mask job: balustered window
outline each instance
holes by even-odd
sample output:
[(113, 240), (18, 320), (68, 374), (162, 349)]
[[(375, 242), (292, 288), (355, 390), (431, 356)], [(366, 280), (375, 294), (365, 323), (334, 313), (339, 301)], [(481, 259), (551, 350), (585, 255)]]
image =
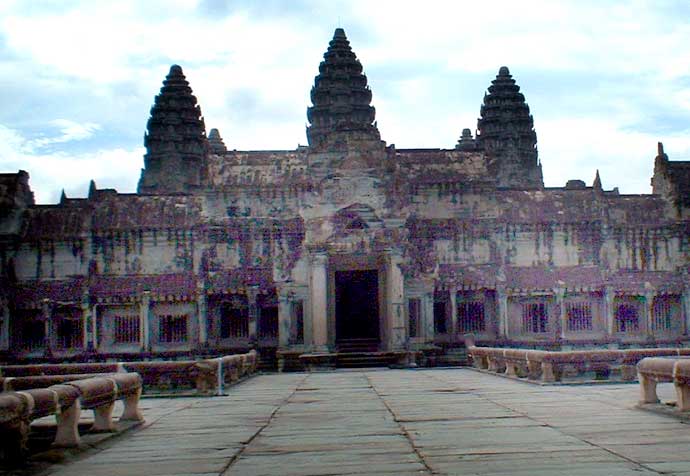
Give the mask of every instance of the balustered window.
[(626, 333), (631, 332), (639, 331), (639, 323), (638, 306), (631, 304), (618, 304), (615, 310), (615, 322), (616, 332)]
[(484, 302), (479, 300), (474, 300), (470, 301), (457, 301), (457, 309), (458, 333), (484, 332), (486, 327), (485, 320), (485, 309)]
[(115, 344), (130, 344), (139, 343), (140, 325), (139, 316), (135, 315), (115, 315), (113, 319), (113, 327), (114, 329), (113, 336)]
[(83, 329), (82, 320), (78, 318), (62, 318), (57, 320), (56, 332), (57, 336), (57, 347), (61, 349), (71, 349), (83, 347)]
[(651, 321), (652, 329), (660, 331), (667, 330), (671, 330), (673, 327), (673, 323), (674, 311), (680, 307), (680, 297), (672, 295), (663, 295), (654, 297), (652, 309), (652, 317)]
[(231, 300), (225, 303), (221, 306), (220, 327), (220, 336), (222, 339), (235, 338), (248, 338), (249, 334), (249, 321), (247, 299), (243, 296), (234, 296)]
[(162, 343), (179, 343), (186, 342), (188, 337), (188, 315), (159, 315), (159, 341)]
[(524, 333), (546, 333), (548, 330), (548, 315), (546, 303), (522, 303), (522, 322), (523, 326), (522, 329)]
[(19, 323), (20, 337), (19, 347), (26, 351), (35, 351), (45, 346), (45, 324), (41, 317), (40, 310), (19, 310), (16, 315), (17, 319), (14, 321)]
[(590, 302), (565, 302), (565, 309), (567, 321), (567, 330), (575, 332), (584, 331), (590, 331), (593, 329), (592, 314), (592, 307)]
[(421, 334), (420, 330), (421, 322), (421, 299), (417, 298), (410, 298), (408, 301), (409, 332), (409, 337), (412, 338), (419, 337)]

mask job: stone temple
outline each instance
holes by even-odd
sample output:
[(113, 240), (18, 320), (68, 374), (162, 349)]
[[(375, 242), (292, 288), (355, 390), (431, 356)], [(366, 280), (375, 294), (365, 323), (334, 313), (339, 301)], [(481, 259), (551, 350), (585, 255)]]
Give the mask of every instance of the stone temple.
[(123, 359), (207, 355), (257, 348), (265, 362), (295, 367), (306, 360), (366, 351), (424, 363), (447, 362), (462, 354), (463, 334), (472, 333), (484, 344), (545, 348), (622, 347), (690, 343), (690, 162), (670, 161), (659, 143), (649, 195), (626, 195), (603, 189), (598, 172), (591, 186), (573, 179), (562, 187), (544, 187), (531, 111), (507, 67), (501, 67), (485, 93), (475, 134), (464, 128), (455, 147), (447, 149), (399, 149), (381, 140), (366, 76), (342, 29), (337, 29), (318, 68), (308, 109), (307, 145), (294, 150), (237, 151), (214, 128), (207, 134), (201, 110), (180, 66), (172, 66), (152, 107), (144, 141), (146, 152), (137, 193), (120, 193), (91, 184), (87, 199), (62, 197), (57, 205), (35, 205), (27, 172), (0, 174), (0, 347), (7, 360)]

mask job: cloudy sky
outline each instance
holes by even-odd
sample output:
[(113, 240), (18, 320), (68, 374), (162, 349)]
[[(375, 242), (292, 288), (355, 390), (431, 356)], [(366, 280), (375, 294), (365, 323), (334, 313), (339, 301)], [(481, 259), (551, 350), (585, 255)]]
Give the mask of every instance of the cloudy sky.
[(399, 147), (453, 147), (464, 127), (475, 129), (483, 94), (501, 65), (508, 65), (532, 108), (546, 186), (562, 186), (568, 178), (580, 178), (590, 184), (598, 167), (605, 188), (619, 187), (622, 193), (648, 193), (657, 141), (662, 141), (671, 160), (690, 160), (690, 3), (686, 1), (529, 1), (523, 2), (342, 0), (116, 0), (1, 0), (0, 11), (0, 172), (28, 171), (38, 203), (56, 203), (63, 187), (70, 197), (86, 196), (89, 179), (95, 179), (99, 188), (113, 187), (122, 192), (134, 192), (143, 162), (143, 137), (150, 107), (171, 64), (181, 64), (199, 102), (208, 128), (217, 127), (230, 149), (291, 149), (306, 142), (305, 129), (309, 92), (320, 61), (336, 26), (343, 26), (369, 78), (382, 139)]

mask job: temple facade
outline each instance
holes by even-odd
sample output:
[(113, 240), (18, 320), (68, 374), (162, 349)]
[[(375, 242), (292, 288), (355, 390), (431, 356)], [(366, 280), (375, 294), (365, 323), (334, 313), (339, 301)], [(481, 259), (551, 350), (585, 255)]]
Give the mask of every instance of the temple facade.
[(618, 347), (690, 343), (690, 162), (670, 161), (660, 145), (653, 164), (652, 195), (626, 195), (603, 189), (597, 172), (591, 186), (573, 179), (562, 187), (544, 187), (531, 111), (507, 67), (501, 67), (484, 97), (475, 133), (464, 128), (456, 147), (445, 149), (398, 149), (380, 139), (368, 80), (342, 29), (337, 29), (319, 66), (308, 110), (307, 144), (294, 150), (238, 151), (225, 144), (216, 128), (207, 133), (199, 105), (179, 65), (172, 66), (152, 107), (145, 138), (146, 154), (137, 193), (120, 193), (91, 184), (87, 199), (62, 197), (57, 205), (35, 205), (26, 172), (0, 174), (0, 348), (9, 359), (123, 358), (212, 354), (256, 348), (267, 354), (298, 355), (364, 350), (441, 356), (462, 345), (463, 335), (472, 332), (480, 343), (547, 348)]

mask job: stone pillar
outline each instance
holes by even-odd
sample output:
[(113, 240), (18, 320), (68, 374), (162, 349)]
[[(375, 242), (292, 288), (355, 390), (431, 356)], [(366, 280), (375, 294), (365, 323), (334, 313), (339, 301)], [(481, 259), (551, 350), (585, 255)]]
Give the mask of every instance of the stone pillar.
[(197, 315), (198, 337), (198, 341), (199, 347), (206, 347), (208, 342), (208, 334), (207, 311), (207, 296), (202, 286), (198, 286), (196, 298), (197, 304)]
[(605, 323), (607, 336), (612, 337), (614, 334), (614, 314), (615, 316), (614, 307), (614, 293), (612, 289), (608, 286), (604, 288), (603, 303), (603, 315)]
[(508, 296), (506, 290), (503, 288), (496, 288), (497, 309), (499, 325), (499, 338), (509, 339), (509, 329), (508, 306)]
[(558, 311), (558, 320), (557, 324), (559, 327), (558, 331), (558, 336), (562, 339), (566, 339), (567, 323), (567, 316), (565, 306), (565, 289), (561, 288), (555, 288), (554, 291), (556, 299), (556, 303)]
[(312, 344), (315, 351), (328, 351), (328, 311), (327, 290), (328, 276), (327, 269), (328, 257), (326, 253), (316, 253), (311, 256), (310, 265), (310, 298), (312, 337)]
[(257, 336), (258, 325), (259, 311), (257, 301), (257, 297), (259, 293), (259, 290), (257, 286), (251, 286), (247, 288), (248, 316), (249, 321), (248, 326), (248, 338), (251, 343), (257, 343), (258, 334)]
[(54, 335), (53, 334), (52, 309), (52, 302), (48, 299), (42, 299), (41, 306), (42, 314), (44, 321), (44, 352), (46, 356), (52, 355)]
[(435, 335), (433, 308), (433, 291), (425, 293), (422, 297), (422, 309), (421, 309), (423, 329), (425, 340), (429, 342), (433, 342)]
[(150, 291), (143, 291), (141, 298), (139, 311), (140, 331), (140, 344), (144, 352), (147, 352), (151, 350), (151, 333), (150, 326), (151, 328), (150, 317)]
[(88, 291), (82, 295), (80, 305), (82, 316), (82, 326), (83, 348), (86, 352), (94, 349), (93, 344), (93, 335), (91, 330), (89, 326), (92, 320), (91, 317), (91, 308), (89, 304), (89, 298)]
[(654, 334), (652, 321), (653, 319), (653, 311), (654, 299), (657, 293), (653, 291), (649, 291), (644, 293), (644, 311), (642, 317), (641, 328), (640, 330), (646, 334), (649, 339), (654, 339)]
[(407, 327), (405, 322), (404, 301), (404, 279), (400, 266), (402, 258), (399, 252), (392, 250), (386, 253), (386, 317), (390, 331), (388, 334), (389, 342), (385, 343), (388, 350), (401, 350), (405, 348), (407, 332)]
[(9, 303), (5, 298), (0, 301), (0, 343), (0, 349), (5, 350), (9, 349), (10, 344), (9, 331), (9, 320), (10, 322)]
[(451, 336), (451, 341), (455, 341), (458, 337), (457, 307), (457, 290), (455, 287), (451, 287), (450, 292), (450, 296), (449, 303), (451, 307), (450, 318), (450, 327), (449, 331)]
[(89, 342), (88, 340), (89, 350), (96, 352), (98, 351), (98, 314), (99, 304), (94, 304), (90, 306), (89, 318), (87, 332), (89, 336)]
[(292, 340), (293, 342), (294, 340), (293, 336), (295, 332), (294, 328), (295, 324), (292, 318), (292, 303), (290, 298), (290, 294), (287, 290), (281, 289), (278, 294), (279, 305), (278, 306), (278, 318), (279, 324), (278, 331), (279, 337), (279, 348), (287, 348)]
[(681, 306), (682, 314), (684, 317), (684, 331), (685, 335), (690, 335), (690, 287), (685, 287), (682, 294), (681, 301)]

